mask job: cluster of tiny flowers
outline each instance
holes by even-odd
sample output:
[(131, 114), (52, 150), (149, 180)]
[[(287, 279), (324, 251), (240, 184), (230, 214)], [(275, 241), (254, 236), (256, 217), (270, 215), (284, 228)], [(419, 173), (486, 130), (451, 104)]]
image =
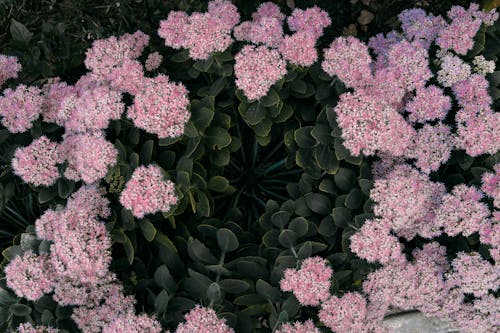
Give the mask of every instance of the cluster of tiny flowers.
[(398, 16), (403, 31), (406, 38), (413, 41), (418, 41), (424, 48), (429, 48), (431, 44), (436, 38), (441, 30), (445, 27), (446, 23), (441, 16), (435, 16), (431, 14), (427, 14), (424, 10), (417, 8), (403, 10)]
[(17, 296), (25, 298), (32, 301), (38, 299), (45, 294), (49, 293), (54, 289), (55, 277), (47, 255), (45, 254), (37, 255), (31, 251), (27, 251), (13, 259), (5, 268), (5, 274), (7, 282), (7, 286), (13, 290)]
[(136, 94), (133, 105), (127, 109), (128, 116), (134, 123), (134, 125), (150, 133), (156, 134), (159, 138), (174, 137), (182, 135), (184, 131), (184, 125), (190, 118), (188, 92), (184, 85), (171, 82), (167, 76), (163, 75), (158, 75), (157, 77), (145, 79), (141, 91)]
[(18, 327), (16, 332), (19, 333), (58, 333), (59, 331), (58, 329), (50, 327), (40, 325), (38, 326), (34, 326), (30, 323), (23, 323)]
[(366, 323), (367, 310), (365, 297), (359, 293), (346, 293), (340, 298), (332, 296), (325, 302), (321, 306), (318, 316), (322, 323), (323, 323), (334, 332), (343, 332), (347, 333), (362, 332), (366, 332)]
[(379, 262), (383, 264), (405, 260), (405, 258), (402, 252), (402, 246), (397, 237), (390, 234), (390, 222), (379, 219), (365, 221), (360, 230), (350, 238), (350, 246), (352, 251), (362, 258), (370, 262)]
[(60, 176), (57, 165), (63, 162), (61, 156), (59, 144), (50, 140), (45, 136), (41, 136), (41, 137), (33, 141), (29, 146), (16, 149), (14, 156), (11, 162), (12, 164), (13, 172), (20, 177), (24, 182), (32, 184), (36, 186), (51, 186)]
[(61, 150), (67, 161), (67, 166), (64, 175), (67, 179), (76, 181), (81, 180), (88, 184), (93, 183), (101, 179), (106, 175), (108, 168), (113, 166), (117, 163), (118, 151), (113, 144), (105, 139), (102, 133), (85, 133), (81, 134), (65, 135), (64, 141), (61, 144)]
[(154, 52), (149, 54), (145, 62), (145, 69), (148, 71), (153, 71), (159, 68), (163, 59), (162, 55), (158, 52)]
[(496, 208), (500, 208), (500, 163), (494, 166), (494, 173), (484, 173), (482, 177), (482, 186), (481, 188), (484, 193), (493, 199), (493, 203)]
[(410, 121), (415, 122), (423, 123), (427, 121), (431, 121), (436, 119), (443, 120), (446, 116), (451, 107), (451, 98), (443, 93), (443, 91), (438, 87), (434, 85), (431, 85), (424, 88), (417, 89), (414, 98), (406, 104), (405, 111), (409, 112), (408, 117)]
[(489, 61), (485, 59), (486, 58), (482, 55), (478, 55), (480, 56), (477, 56), (473, 59), (474, 71), (482, 75), (487, 75), (485, 74), (493, 73), (495, 70), (495, 63), (493, 60)]
[(170, 210), (171, 206), (177, 204), (177, 198), (175, 194), (175, 186), (171, 181), (165, 180), (161, 170), (158, 166), (152, 165), (146, 166), (141, 166), (136, 169), (132, 175), (131, 179), (127, 183), (120, 197), (120, 203), (127, 209), (131, 210), (135, 217), (143, 218), (147, 214), (155, 213), (159, 211), (166, 212)]
[(469, 236), (480, 230), (482, 224), (487, 223), (487, 219), (490, 215), (490, 211), (485, 203), (480, 202), (483, 196), (482, 192), (474, 187), (470, 187), (464, 184), (461, 184), (454, 187), (451, 192), (443, 196), (441, 205), (436, 211), (436, 215), (433, 224), (437, 227), (442, 227), (445, 233), (451, 236), (462, 234), (465, 236)]
[(201, 60), (208, 59), (211, 54), (215, 52), (222, 52), (228, 48), (232, 43), (231, 32), (232, 28), (239, 22), (240, 16), (235, 6), (229, 1), (218, 0), (214, 1), (210, 1), (208, 7), (208, 12), (204, 13), (195, 12), (189, 15), (183, 12), (171, 11), (166, 20), (161, 20), (158, 35), (165, 40), (165, 45), (177, 49), (184, 48), (189, 49), (190, 57), (195, 60)]
[(21, 66), (18, 61), (17, 57), (2, 55), (4, 54), (0, 54), (0, 86), (1, 86), (9, 79), (14, 79), (18, 77), (18, 73), (20, 72), (22, 67)]
[(299, 270), (291, 269), (285, 270), (284, 275), (280, 282), (280, 286), (283, 291), (291, 291), (302, 305), (309, 305), (316, 306), (327, 299), (330, 295), (329, 291), (331, 283), (330, 280), (334, 271), (328, 266), (328, 262), (324, 259), (320, 257), (310, 257), (303, 261)]
[(445, 87), (450, 87), (456, 83), (466, 80), (471, 74), (471, 68), (469, 64), (465, 63), (462, 59), (457, 56), (450, 54), (448, 54), (441, 58), (441, 69), (437, 73), (437, 79), (440, 84)]
[[(296, 8), (288, 18), (288, 25), (293, 34), (285, 35), (283, 31), (283, 25), (286, 16), (282, 13), (277, 5), (271, 2), (264, 2), (258, 8), (252, 15), (253, 21), (245, 21), (234, 28), (234, 35), (237, 40), (247, 41), (257, 46), (246, 45), (235, 57), (236, 62), (235, 67), (236, 84), (250, 100), (256, 100), (266, 95), (272, 85), (286, 74), (286, 62), (294, 65), (306, 67), (317, 61), (318, 55), (315, 46), (318, 39), (323, 33), (324, 28), (332, 23), (328, 13), (316, 6), (304, 10)], [(258, 61), (260, 57), (264, 57), (262, 61)]]
[(476, 297), (481, 297), (487, 295), (489, 290), (493, 291), (497, 290), (500, 283), (500, 267), (497, 265), (493, 265), (480, 257), (479, 253), (468, 253), (460, 252), (452, 262), (452, 269), (447, 275), (447, 280), (451, 287), (459, 288), (461, 292), (474, 295)]
[(129, 313), (119, 317), (113, 321), (103, 329), (102, 333), (135, 333), (139, 332), (158, 333), (162, 332), (162, 329), (158, 321), (144, 314), (139, 316), (138, 316), (133, 313)]
[(292, 324), (288, 323), (281, 325), (279, 329), (274, 332), (277, 333), (321, 333), (321, 332), (314, 324), (311, 320), (308, 320), (303, 323), (297, 322), (296, 322)]
[(42, 91), (36, 87), (29, 87), (23, 84), (19, 84), (15, 89), (5, 89), (2, 96), (0, 96), (0, 116), (2, 116), (2, 125), (6, 127), (11, 133), (20, 133), (29, 130), (32, 126), (32, 122), (40, 116), (42, 109), (43, 100)]
[(422, 128), (417, 131), (417, 134), (414, 138), (413, 143), (406, 155), (410, 158), (416, 159), (415, 166), (419, 168), (422, 172), (427, 173), (438, 170), (442, 164), (449, 160), (453, 147), (453, 137), (449, 126), (441, 123), (435, 125), (425, 124)]
[(244, 92), (248, 99), (255, 100), (259, 99), (267, 94), (272, 85), (282, 78), (286, 73), (286, 63), (282, 58), (278, 51), (269, 48), (265, 46), (261, 46), (245, 45), (242, 49), (235, 57), (234, 73), (236, 80), (236, 86)]
[(176, 333), (204, 333), (208, 332), (229, 333), (234, 333), (234, 330), (228, 326), (224, 320), (217, 317), (216, 313), (213, 309), (204, 307), (198, 305), (185, 315), (186, 322), (179, 324), (176, 330)]

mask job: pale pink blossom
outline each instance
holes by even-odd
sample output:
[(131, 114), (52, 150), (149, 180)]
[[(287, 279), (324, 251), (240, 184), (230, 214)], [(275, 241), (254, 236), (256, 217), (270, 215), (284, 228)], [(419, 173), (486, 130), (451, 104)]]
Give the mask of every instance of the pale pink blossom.
[(303, 323), (299, 322), (294, 322), (293, 324), (289, 323), (285, 323), (281, 325), (279, 329), (274, 332), (277, 333), (321, 333), (321, 332), (314, 324), (311, 320), (308, 320)]
[(475, 18), (471, 13), (461, 6), (452, 6), (448, 12), (448, 16), (452, 22), (440, 31), (436, 40), (437, 45), (446, 50), (452, 50), (459, 54), (464, 55), (473, 47), (474, 43), (473, 39), (477, 33), (482, 23), (481, 18)]
[(161, 170), (158, 166), (152, 165), (146, 166), (141, 166), (136, 169), (132, 175), (132, 177), (127, 183), (120, 197), (120, 203), (127, 209), (131, 210), (134, 216), (141, 218), (148, 214), (152, 214), (158, 212), (168, 212), (173, 205), (177, 204), (177, 198), (175, 192), (175, 186), (171, 181), (165, 180)]
[(297, 32), (292, 35), (285, 36), (281, 44), (278, 49), (284, 59), (290, 63), (300, 66), (306, 67), (310, 66), (316, 62), (318, 55), (315, 46), (316, 41), (310, 33), (306, 32)]
[(159, 322), (151, 317), (144, 314), (140, 315), (136, 315), (132, 312), (120, 316), (114, 320), (108, 325), (104, 327), (102, 333), (134, 333), (143, 332), (154, 333), (158, 333), (162, 332), (162, 328)]
[(13, 133), (20, 133), (29, 130), (32, 126), (32, 122), (40, 116), (44, 99), (40, 88), (36, 87), (29, 87), (23, 84), (19, 84), (14, 90), (9, 88), (4, 90), (3, 96), (0, 96), (0, 116), (2, 116), (1, 124)]
[(354, 292), (350, 292), (343, 295), (342, 297), (332, 296), (325, 302), (321, 306), (318, 316), (322, 323), (324, 324), (334, 332), (350, 333), (367, 332), (365, 321), (367, 316), (367, 307), (365, 297), (359, 293)]
[(41, 325), (34, 326), (30, 323), (24, 323), (20, 324), (16, 331), (18, 333), (58, 333), (59, 331), (58, 329)]
[(0, 86), (2, 86), (7, 80), (12, 78), (14, 79), (18, 77), (18, 73), (21, 71), (22, 67), (18, 61), (17, 57), (0, 54)]
[(196, 305), (190, 312), (185, 315), (185, 322), (179, 324), (175, 332), (178, 333), (205, 333), (209, 332), (226, 333), (234, 333), (233, 329), (227, 325), (224, 319), (219, 319), (216, 313), (213, 309), (200, 306), (201, 305)]
[(45, 136), (42, 136), (32, 142), (29, 146), (16, 149), (11, 163), (12, 163), (13, 172), (20, 177), (24, 182), (32, 184), (36, 186), (49, 186), (55, 183), (60, 176), (59, 170), (57, 165), (63, 162), (64, 158), (62, 154), (58, 143), (52, 141)]
[(38, 255), (29, 250), (14, 258), (5, 268), (5, 274), (7, 286), (14, 291), (17, 296), (33, 301), (38, 299), (46, 293), (50, 293), (53, 289), (56, 281), (53, 269), (48, 257), (47, 254), (42, 254)]
[(302, 32), (309, 32), (316, 40), (323, 35), (323, 30), (331, 24), (331, 20), (327, 12), (315, 5), (315, 6), (308, 8), (304, 10), (298, 8), (294, 9), (291, 15), (287, 18), (287, 22), (289, 27), (291, 31)]
[(234, 73), (236, 80), (236, 86), (241, 89), (249, 100), (256, 100), (266, 95), (271, 87), (286, 74), (286, 62), (282, 58), (278, 51), (270, 49), (265, 46), (259, 46), (245, 45), (242, 49), (235, 57)]
[(484, 173), (482, 177), (482, 185), (481, 190), (493, 199), (493, 203), (496, 208), (500, 208), (500, 162), (493, 167), (495, 173)]
[(451, 152), (454, 147), (454, 140), (449, 126), (441, 123), (434, 125), (427, 124), (418, 130), (412, 145), (408, 150), (407, 156), (416, 159), (415, 165), (423, 172), (428, 174), (433, 171), (437, 171), (443, 163), (444, 164), (450, 158)]
[(310, 257), (303, 261), (299, 270), (291, 269), (290, 268), (285, 270), (284, 275), (280, 282), (280, 286), (283, 291), (291, 291), (302, 305), (309, 305), (316, 306), (327, 299), (330, 295), (329, 291), (332, 277), (333, 271), (329, 266), (327, 261), (320, 257)]
[(163, 56), (158, 52), (154, 52), (149, 54), (145, 62), (145, 69), (148, 71), (153, 71), (159, 68), (163, 59)]
[(154, 78), (145, 80), (142, 90), (135, 96), (134, 103), (127, 109), (128, 116), (134, 123), (134, 125), (150, 133), (158, 135), (159, 138), (176, 137), (183, 134), (185, 125), (190, 118), (188, 92), (183, 84), (171, 82), (167, 76), (161, 74)]
[(436, 119), (443, 120), (446, 116), (451, 107), (451, 98), (445, 94), (439, 87), (432, 85), (422, 88), (416, 89), (416, 93), (412, 100), (411, 100), (406, 103), (405, 110), (410, 113), (408, 117), (410, 121), (422, 123)]

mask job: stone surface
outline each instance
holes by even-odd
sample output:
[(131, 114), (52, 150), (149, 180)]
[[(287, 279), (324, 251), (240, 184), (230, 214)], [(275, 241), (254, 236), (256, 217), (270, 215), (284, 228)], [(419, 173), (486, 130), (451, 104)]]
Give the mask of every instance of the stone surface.
[(459, 332), (453, 329), (447, 324), (436, 318), (428, 318), (418, 312), (394, 314), (384, 319), (384, 325), (389, 328), (391, 332), (400, 333), (454, 333)]

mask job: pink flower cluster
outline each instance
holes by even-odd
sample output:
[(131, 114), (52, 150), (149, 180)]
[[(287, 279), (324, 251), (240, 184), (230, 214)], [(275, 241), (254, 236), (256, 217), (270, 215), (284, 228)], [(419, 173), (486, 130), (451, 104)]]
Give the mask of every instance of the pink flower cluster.
[(203, 307), (198, 305), (185, 315), (186, 322), (179, 324), (176, 330), (176, 333), (204, 333), (208, 332), (229, 333), (234, 333), (234, 330), (227, 325), (223, 319), (219, 319), (213, 309)]
[(161, 20), (158, 35), (165, 40), (165, 45), (177, 49), (184, 48), (189, 49), (190, 58), (197, 60), (201, 60), (208, 59), (211, 54), (215, 52), (222, 52), (228, 48), (232, 43), (231, 32), (232, 28), (239, 22), (240, 16), (236, 7), (230, 1), (224, 0), (215, 0), (208, 3), (208, 12), (204, 13), (196, 12), (189, 15), (183, 12), (175, 11), (171, 11), (166, 20)]
[(132, 177), (127, 183), (120, 197), (120, 203), (127, 209), (131, 210), (135, 217), (143, 218), (147, 214), (151, 214), (159, 211), (166, 212), (170, 210), (171, 206), (177, 204), (177, 198), (175, 194), (175, 186), (171, 181), (165, 180), (160, 167), (153, 165), (146, 166), (141, 166), (136, 169), (132, 175)]
[(485, 193), (490, 197), (493, 198), (493, 203), (495, 207), (500, 209), (500, 162), (494, 166), (494, 173), (484, 173), (482, 177), (482, 185), (481, 190)]
[(274, 332), (277, 333), (321, 333), (321, 332), (314, 324), (311, 320), (308, 320), (303, 323), (297, 322), (296, 322), (292, 324), (288, 323), (281, 325), (279, 329)]
[(50, 140), (45, 136), (41, 136), (41, 137), (33, 141), (29, 146), (16, 149), (12, 162), (13, 172), (20, 177), (24, 182), (32, 184), (36, 186), (49, 186), (55, 183), (55, 182), (60, 176), (57, 165), (63, 162), (60, 145)]
[(0, 96), (0, 116), (2, 116), (2, 125), (6, 127), (11, 133), (20, 133), (26, 131), (32, 127), (32, 122), (40, 116), (43, 102), (43, 97), (39, 88), (35, 87), (29, 87), (23, 84), (21, 84), (14, 89), (5, 89), (2, 96)]
[(60, 330), (51, 327), (41, 326), (34, 326), (30, 323), (23, 323), (18, 327), (16, 332), (19, 333), (58, 333), (59, 331)]
[(236, 80), (236, 86), (243, 91), (250, 100), (256, 100), (266, 95), (271, 87), (286, 74), (286, 63), (281, 57), (278, 51), (270, 49), (265, 46), (259, 46), (245, 45), (242, 49), (235, 57), (234, 73)]
[(17, 58), (12, 56), (8, 56), (1, 54), (0, 55), (0, 87), (9, 79), (13, 79), (18, 77), (18, 73), (20, 72), (22, 67), (19, 63)]
[[(394, 31), (386, 35), (378, 35), (370, 39), (368, 46), (353, 37), (340, 37), (334, 40), (326, 51), (322, 67), (328, 74), (337, 76), (348, 87), (355, 90), (341, 95), (335, 110), (346, 148), (354, 155), (388, 155), (413, 160), (416, 166), (425, 173), (436, 171), (448, 160), (453, 149), (463, 149), (472, 156), (496, 153), (500, 148), (500, 114), (491, 109), (491, 99), (488, 95), (488, 82), (482, 74), (471, 74), (471, 67), (452, 51), (463, 55), (472, 47), (473, 39), (482, 23), (495, 21), (498, 15), (494, 12), (484, 13), (474, 4), (467, 10), (457, 6), (453, 7), (448, 14), (450, 24), (440, 16), (427, 15), (422, 9), (413, 9), (402, 12), (399, 17), (402, 23), (403, 35)], [(447, 121), (452, 99), (440, 87), (427, 83), (434, 78), (444, 87), (450, 87), (461, 108), (456, 114), (456, 126), (442, 123), (427, 123), (436, 120)], [(437, 58), (430, 58), (429, 51), (435, 41), (442, 48), (437, 54)], [(441, 66), (436, 73), (432, 73), (429, 64), (432, 61)], [(369, 47), (378, 55), (374, 61), (370, 55)]]
[(159, 138), (175, 137), (182, 135), (184, 131), (184, 125), (190, 119), (188, 92), (184, 85), (171, 82), (167, 76), (161, 74), (156, 77), (144, 79), (143, 83), (143, 87), (135, 96), (134, 103), (127, 111), (128, 116), (134, 123), (138, 127), (150, 133), (157, 134)]
[(325, 259), (318, 257), (312, 257), (306, 259), (303, 261), (299, 270), (289, 269), (285, 270), (284, 276), (280, 282), (280, 286), (283, 291), (291, 291), (302, 305), (308, 305), (317, 306), (321, 302), (325, 301), (330, 295), (329, 291), (331, 283), (330, 279), (332, 278), (333, 270), (328, 265)]

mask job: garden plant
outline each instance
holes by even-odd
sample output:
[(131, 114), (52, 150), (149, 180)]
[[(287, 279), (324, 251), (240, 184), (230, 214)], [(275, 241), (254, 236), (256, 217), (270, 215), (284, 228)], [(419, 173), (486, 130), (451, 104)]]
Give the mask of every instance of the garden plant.
[[(500, 72), (500, 23), (494, 2), (411, 2), (401, 6), (398, 1), (310, 1), (183, 1), (169, 3), (138, 0), (99, 5), (115, 17), (107, 24), (86, 25), (98, 20), (83, 10), (73, 26), (44, 19), (39, 29), (19, 19), (31, 13), (3, 5), (0, 15), (20, 15), (0, 22), (0, 102), (0, 248), (3, 254), (0, 273), (0, 331), (25, 333), (60, 332), (109, 333), (170, 332), (184, 333), (249, 332), (301, 333), (350, 333), (397, 332), (385, 323), (395, 313), (417, 312), (430, 320), (436, 318), (458, 332), (485, 333), (500, 332)], [(384, 5), (398, 10), (392, 21), (384, 17)], [(348, 22), (355, 7), (355, 23)], [(85, 29), (87, 37), (76, 36)]]

